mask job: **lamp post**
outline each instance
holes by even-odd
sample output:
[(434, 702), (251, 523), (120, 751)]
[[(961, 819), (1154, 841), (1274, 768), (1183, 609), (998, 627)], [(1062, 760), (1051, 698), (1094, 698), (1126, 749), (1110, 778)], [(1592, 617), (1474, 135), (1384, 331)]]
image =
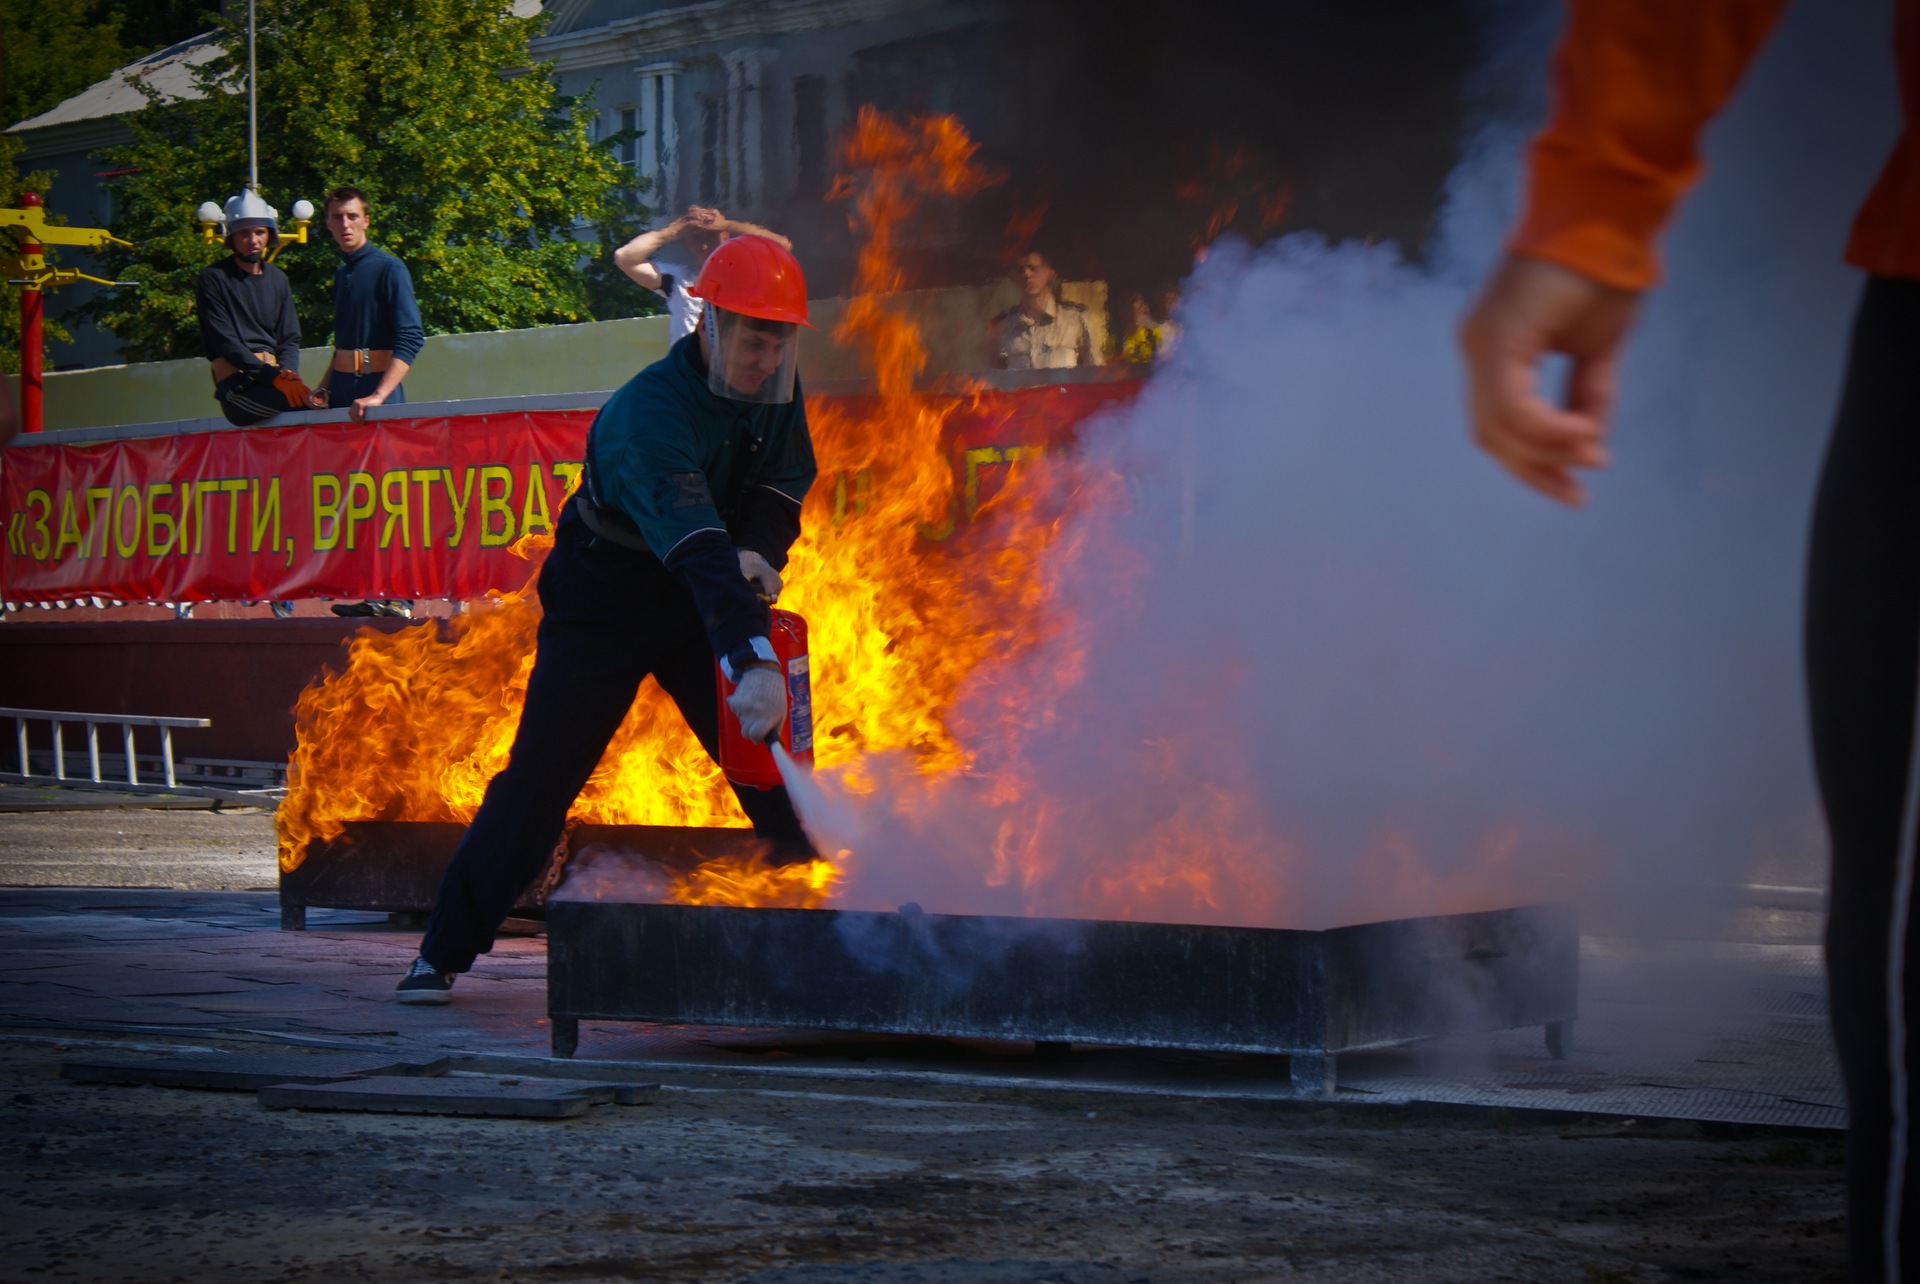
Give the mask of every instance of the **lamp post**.
[[(37, 274), (45, 269), (44, 247), (37, 241), (29, 240), (21, 243), (20, 264), (25, 275), (21, 298), (20, 405), (22, 429), (27, 432), (39, 432), (43, 424), (43, 334), (42, 329), (44, 298)], [(43, 207), (42, 197), (36, 192), (24, 192), (21, 197), (22, 209), (36, 209)]]

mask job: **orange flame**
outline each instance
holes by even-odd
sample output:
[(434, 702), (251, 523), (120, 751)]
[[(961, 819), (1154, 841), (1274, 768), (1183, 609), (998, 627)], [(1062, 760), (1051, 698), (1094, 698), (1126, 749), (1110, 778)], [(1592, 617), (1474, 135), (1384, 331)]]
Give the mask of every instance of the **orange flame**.
[(1204, 209), (1190, 245), (1202, 259), (1209, 244), (1242, 222), (1243, 212), (1258, 216), (1246, 219), (1261, 240), (1273, 234), (1285, 223), (1293, 198), (1292, 186), (1281, 181), (1244, 149), (1226, 150), (1216, 143), (1209, 146), (1205, 171), (1175, 185), (1175, 194), (1181, 201)]
[[(810, 406), (810, 425), (822, 475), (805, 502), (803, 535), (792, 550), (783, 603), (808, 617), (814, 677), (817, 766), (854, 766), (867, 752), (904, 751), (923, 773), (953, 772), (965, 764), (945, 719), (960, 684), (983, 661), (1014, 653), (1036, 641), (1033, 570), (1051, 538), (1052, 525), (1011, 481), (963, 534), (952, 535), (955, 483), (941, 440), (946, 421), (963, 406), (979, 411), (989, 394), (921, 396), (912, 388), (927, 359), (916, 325), (889, 310), (885, 297), (906, 284), (896, 245), (901, 226), (925, 200), (964, 197), (999, 179), (975, 161), (975, 145), (951, 116), (899, 122), (866, 107), (845, 145), (835, 195), (851, 199), (850, 219), (863, 238), (854, 293), (834, 334), (871, 362), (880, 396), (857, 406)], [(515, 592), (493, 595), (437, 632), (431, 625), (355, 638), (346, 670), (306, 689), (296, 705), (298, 740), (278, 818), (282, 869), (296, 868), (313, 840), (335, 837), (351, 819), (468, 820), (508, 754), (530, 673), (540, 607), (530, 582)], [(570, 822), (744, 826), (730, 790), (665, 695), (648, 683), (571, 810)], [(669, 898), (683, 903), (815, 906), (834, 894), (841, 874), (830, 860), (780, 868), (717, 859), (673, 880)], [(545, 547), (524, 542), (515, 550), (536, 563)]]
[(838, 867), (828, 860), (819, 859), (783, 866), (770, 866), (754, 862), (711, 860), (683, 874), (673, 875), (666, 900), (678, 904), (768, 907), (773, 908), (818, 908), (836, 892), (843, 878)]

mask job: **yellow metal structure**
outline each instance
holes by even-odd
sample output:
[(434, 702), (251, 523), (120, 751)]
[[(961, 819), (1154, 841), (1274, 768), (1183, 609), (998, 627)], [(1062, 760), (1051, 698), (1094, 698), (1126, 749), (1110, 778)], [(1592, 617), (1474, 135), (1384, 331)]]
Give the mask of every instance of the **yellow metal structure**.
[[(132, 243), (117, 237), (103, 229), (73, 227), (50, 223), (44, 206), (30, 206), (23, 208), (0, 208), (0, 229), (18, 229), (22, 240), (27, 244), (76, 246), (96, 250), (112, 244), (131, 247)], [(4, 271), (17, 283), (36, 289), (47, 289), (82, 281), (111, 286), (118, 283), (72, 269), (61, 269), (48, 266), (43, 252), (0, 258), (0, 271)]]

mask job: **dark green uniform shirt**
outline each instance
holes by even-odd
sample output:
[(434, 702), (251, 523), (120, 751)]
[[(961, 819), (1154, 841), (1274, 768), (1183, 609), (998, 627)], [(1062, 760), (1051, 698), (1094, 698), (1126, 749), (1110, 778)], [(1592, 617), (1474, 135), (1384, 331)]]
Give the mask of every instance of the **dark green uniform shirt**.
[(801, 392), (784, 405), (758, 405), (720, 397), (711, 391), (696, 335), (690, 335), (616, 391), (597, 415), (589, 432), (583, 490), (597, 517), (615, 539), (657, 559), (688, 584), (718, 656), (770, 631), (766, 607), (740, 572), (736, 548), (751, 548), (779, 569), (800, 529), (800, 509), (817, 472)]

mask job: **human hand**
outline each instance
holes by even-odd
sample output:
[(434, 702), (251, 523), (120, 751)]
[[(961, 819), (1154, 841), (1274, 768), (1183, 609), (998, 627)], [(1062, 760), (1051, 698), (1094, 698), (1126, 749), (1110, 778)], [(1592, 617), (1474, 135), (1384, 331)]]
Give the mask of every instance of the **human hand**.
[(272, 382), (291, 409), (311, 404), (312, 392), (303, 382), (296, 371), (289, 369), (281, 369), (275, 375)]
[(745, 737), (756, 743), (764, 743), (778, 727), (786, 712), (785, 685), (777, 668), (769, 665), (757, 665), (747, 669), (741, 676), (734, 691), (727, 699), (728, 706), (738, 719)]
[[(1585, 503), (1586, 491), (1572, 470), (1606, 467), (1610, 460), (1605, 443), (1616, 390), (1619, 349), (1637, 311), (1640, 295), (1607, 286), (1570, 269), (1539, 259), (1509, 254), (1493, 272), (1460, 325), (1459, 340), (1465, 362), (1469, 417), (1475, 442), (1524, 483), (1570, 507)], [(1564, 353), (1574, 360), (1564, 407), (1553, 405), (1537, 388), (1537, 367), (1547, 353)]]
[(385, 394), (376, 393), (371, 395), (353, 400), (349, 409), (350, 420), (356, 422), (365, 421), (367, 410), (384, 404)]
[(777, 600), (783, 586), (781, 577), (761, 554), (749, 548), (739, 548), (737, 553), (742, 574), (762, 594), (771, 601)]
[(720, 212), (715, 207), (689, 206), (682, 220), (692, 227), (704, 230), (719, 230), (724, 222)]

